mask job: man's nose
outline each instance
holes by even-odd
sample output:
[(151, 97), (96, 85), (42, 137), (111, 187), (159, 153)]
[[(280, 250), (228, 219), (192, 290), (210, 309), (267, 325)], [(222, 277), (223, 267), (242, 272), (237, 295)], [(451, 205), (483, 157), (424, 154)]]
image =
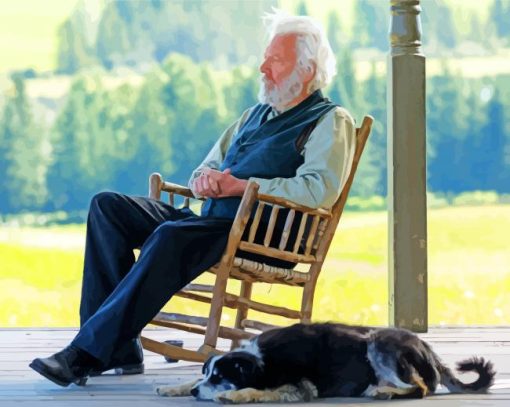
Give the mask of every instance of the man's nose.
[(190, 391), (191, 395), (194, 397), (196, 397), (198, 395), (199, 391), (197, 387), (193, 387)]
[(267, 60), (265, 60), (260, 66), (259, 70), (267, 76), (269, 70), (268, 67)]

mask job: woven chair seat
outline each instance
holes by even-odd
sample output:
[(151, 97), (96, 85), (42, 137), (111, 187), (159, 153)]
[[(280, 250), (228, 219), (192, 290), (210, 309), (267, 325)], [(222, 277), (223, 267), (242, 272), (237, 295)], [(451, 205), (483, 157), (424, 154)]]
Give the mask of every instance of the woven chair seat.
[(310, 273), (302, 272), (296, 270), (278, 267), (238, 257), (235, 257), (233, 267), (231, 271), (230, 276), (237, 279), (243, 280), (272, 283), (277, 283), (296, 286), (303, 286), (306, 282), (310, 281)]

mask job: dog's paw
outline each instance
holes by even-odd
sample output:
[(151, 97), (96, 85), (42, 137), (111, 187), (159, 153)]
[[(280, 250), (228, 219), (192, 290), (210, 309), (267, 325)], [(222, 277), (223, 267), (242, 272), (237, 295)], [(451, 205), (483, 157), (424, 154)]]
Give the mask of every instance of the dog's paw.
[(221, 404), (236, 404), (236, 400), (235, 402), (236, 397), (234, 393), (235, 393), (235, 391), (229, 390), (230, 391), (225, 391), (217, 393), (214, 397), (213, 400), (214, 401)]
[(170, 397), (174, 395), (173, 391), (175, 390), (172, 387), (168, 386), (160, 386), (155, 388), (155, 391), (157, 395), (165, 397)]
[(191, 382), (180, 384), (182, 385), (164, 386), (159, 386), (155, 388), (155, 392), (159, 395), (165, 397), (184, 397), (191, 396), (191, 391), (194, 386), (201, 380), (197, 379)]
[(263, 396), (261, 391), (255, 389), (249, 388), (245, 388), (240, 390), (230, 390), (222, 392), (217, 393), (213, 400), (222, 404), (240, 404), (258, 402), (264, 402)]
[(299, 388), (303, 393), (303, 401), (307, 401), (308, 402), (313, 400), (314, 399), (318, 398), (318, 390), (316, 386), (312, 382), (307, 379), (302, 379), (299, 384)]
[(191, 395), (191, 394), (183, 392), (181, 386), (160, 386), (155, 388), (155, 392), (160, 396), (167, 397), (172, 397), (187, 396)]

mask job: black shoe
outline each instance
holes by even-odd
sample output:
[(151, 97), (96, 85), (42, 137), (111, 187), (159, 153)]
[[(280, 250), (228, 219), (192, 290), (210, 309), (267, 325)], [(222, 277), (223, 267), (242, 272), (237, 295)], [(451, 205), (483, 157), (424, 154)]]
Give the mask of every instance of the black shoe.
[(89, 376), (92, 377), (98, 376), (105, 372), (109, 370), (114, 370), (115, 375), (127, 375), (144, 374), (144, 363), (138, 363), (136, 364), (110, 364), (104, 367), (90, 371)]
[(143, 354), (140, 338), (138, 337), (125, 343), (116, 350), (107, 365), (103, 365), (99, 368), (94, 369), (90, 372), (90, 376), (100, 376), (103, 372), (114, 369), (116, 375), (127, 375), (142, 374), (144, 373)]
[(29, 366), (38, 373), (55, 383), (66, 388), (69, 384), (74, 383), (80, 386), (84, 386), (91, 370), (100, 366), (100, 361), (85, 351), (78, 348), (72, 345), (69, 345), (61, 351), (47, 358), (37, 358), (32, 361)]

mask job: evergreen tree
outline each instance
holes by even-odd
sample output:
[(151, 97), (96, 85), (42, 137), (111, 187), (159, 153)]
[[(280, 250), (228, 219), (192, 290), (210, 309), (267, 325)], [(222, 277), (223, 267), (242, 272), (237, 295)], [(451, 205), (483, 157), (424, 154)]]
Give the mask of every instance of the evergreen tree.
[[(175, 54), (166, 60), (163, 68), (169, 79), (164, 85), (162, 90), (163, 100), (171, 118), (172, 131), (171, 146), (175, 153), (172, 157), (172, 163), (174, 167), (173, 176), (178, 182), (186, 183), (192, 171), (204, 157), (210, 145), (216, 141), (220, 131), (217, 120), (212, 120), (213, 117), (218, 117), (218, 93), (208, 70), (202, 66), (198, 66), (189, 59)], [(199, 157), (198, 161), (193, 157)], [(209, 123), (204, 122), (209, 119)]]
[(97, 63), (91, 44), (88, 43), (85, 34), (86, 28), (83, 26), (84, 20), (80, 18), (78, 13), (71, 19), (66, 20), (59, 28), (57, 32), (57, 42), (58, 46), (57, 57), (57, 71), (60, 73), (71, 74), (76, 72), (81, 68), (96, 65)]
[(40, 208), (46, 202), (47, 192), (45, 180), (48, 162), (48, 154), (49, 146), (45, 134), (40, 127), (35, 123), (26, 93), (24, 79), (19, 75), (13, 75), (11, 79), (13, 83), (12, 93), (6, 98), (0, 128), (0, 175), (3, 181), (0, 185), (0, 211), (16, 212), (22, 210), (32, 210)]
[(241, 63), (253, 63), (254, 57), (261, 54), (264, 44), (264, 29), (260, 21), (260, 16), (276, 4), (276, 0), (262, 0), (254, 2), (237, 1), (229, 3), (229, 13), (212, 1), (199, 2), (191, 1), (139, 1), (112, 1), (107, 4), (100, 19), (96, 41), (96, 53), (103, 65), (109, 69), (117, 65), (142, 66), (162, 61), (173, 52), (181, 53), (189, 56), (196, 62), (207, 60), (222, 68)]
[(507, 0), (494, 0), (491, 8), (489, 20), (491, 23), (495, 25), (496, 33), (505, 43), (509, 44), (510, 30), (510, 2)]
[(433, 85), (427, 96), (428, 109), (427, 107), (427, 135), (431, 147), (428, 165), (429, 173), (429, 184), (432, 191), (462, 192), (460, 186), (466, 177), (462, 146), (465, 141), (467, 130), (467, 117), (469, 113), (464, 102), (462, 82), (447, 69), (444, 74), (432, 80)]
[[(133, 44), (129, 29), (129, 23), (119, 15), (119, 11), (116, 6), (116, 2), (111, 2), (104, 10), (98, 25), (98, 30), (95, 48), (97, 57), (106, 69), (111, 69), (115, 63), (121, 63), (123, 55), (128, 54), (132, 49)], [(124, 2), (128, 8), (134, 2)], [(146, 48), (150, 48), (150, 44), (146, 44)]]
[(108, 100), (101, 83), (97, 78), (85, 77), (78, 77), (71, 87), (66, 104), (55, 122), (52, 133), (52, 142), (53, 148), (52, 163), (48, 176), (48, 183), (51, 193), (52, 204), (55, 209), (73, 210), (86, 208), (92, 195), (112, 184), (116, 169), (116, 160), (118, 144), (112, 134), (110, 121), (108, 117)]
[(162, 90), (168, 78), (160, 69), (156, 69), (147, 75), (143, 85), (139, 91), (138, 96), (129, 115), (132, 123), (129, 129), (127, 144), (129, 142), (130, 148), (125, 160), (121, 163), (115, 183), (117, 189), (129, 194), (140, 194), (146, 191), (148, 178), (152, 172), (160, 172), (167, 180), (175, 169), (172, 161), (173, 157), (171, 146), (171, 138), (175, 136), (172, 132), (171, 113), (165, 105)]
[(308, 12), (306, 4), (304, 0), (302, 0), (298, 5), (296, 12), (297, 15), (303, 16), (307, 16), (308, 14)]
[(468, 37), (471, 41), (478, 42), (483, 40), (484, 38), (484, 32), (482, 28), (482, 25), (480, 17), (478, 14), (473, 14), (471, 17), (470, 22), (470, 26), (471, 28)]
[(483, 147), (483, 139), (482, 128), (486, 120), (486, 112), (480, 100), (480, 89), (471, 89), (470, 93), (466, 101), (466, 106), (469, 113), (466, 120), (466, 136), (462, 148), (462, 163), (463, 173), (461, 179), (459, 179), (459, 191), (481, 190), (485, 188), (485, 175), (486, 170), (485, 165), (486, 157), (479, 153)]
[[(386, 196), (387, 192), (387, 124), (386, 85), (386, 79), (384, 76), (378, 77), (375, 62), (373, 62), (370, 76), (363, 85), (363, 111), (367, 112), (374, 117), (374, 122), (372, 128), (370, 139), (370, 147), (367, 148), (367, 161), (371, 161), (370, 167), (374, 168), (367, 172), (369, 172), (373, 178), (373, 194)], [(364, 179), (369, 175), (364, 175)]]
[(337, 60), (337, 73), (332, 84), (331, 85), (329, 94), (331, 95), (331, 99), (335, 102), (346, 108), (354, 114), (363, 113), (360, 111), (361, 105), (359, 92), (357, 92), (357, 85), (352, 54), (349, 48), (345, 47)]
[(443, 2), (439, 3), (439, 11), (437, 15), (437, 35), (439, 39), (447, 48), (452, 49), (457, 45), (457, 33), (454, 22), (451, 9), (445, 4)]
[(260, 73), (256, 70), (244, 69), (237, 67), (232, 70), (231, 75), (231, 80), (223, 89), (226, 111), (226, 115), (224, 125), (226, 126), (240, 116), (244, 110), (258, 103), (256, 96), (258, 94), (260, 87)]
[(502, 191), (506, 192), (510, 191), (510, 176), (508, 172), (509, 167), (505, 161), (505, 153), (508, 141), (507, 139), (505, 125), (506, 124), (504, 106), (500, 97), (499, 91), (496, 89), (495, 93), (487, 105), (487, 120), (482, 129), (482, 138), (479, 152), (483, 158), (484, 171), (480, 176), (485, 177), (484, 184), (486, 189)]
[(387, 2), (376, 0), (355, 1), (354, 16), (355, 21), (354, 24), (352, 45), (356, 47), (373, 47), (385, 51), (389, 50), (388, 39), (388, 31), (389, 23), (387, 6)]
[(337, 13), (332, 10), (328, 15), (327, 29), (328, 37), (332, 49), (334, 54), (337, 55), (340, 51), (341, 47), (341, 43), (340, 39), (342, 35), (341, 25)]

